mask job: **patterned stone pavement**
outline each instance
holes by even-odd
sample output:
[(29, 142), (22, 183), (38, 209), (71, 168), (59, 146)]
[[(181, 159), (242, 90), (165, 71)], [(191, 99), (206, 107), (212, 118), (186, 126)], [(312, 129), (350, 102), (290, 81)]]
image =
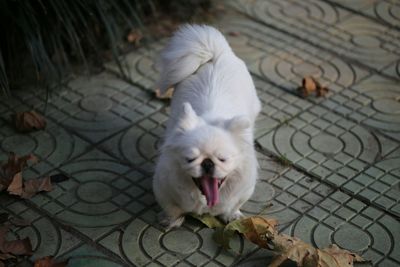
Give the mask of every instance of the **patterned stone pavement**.
[[(242, 208), (247, 215), (259, 214), (277, 218), (282, 232), (297, 236), (320, 248), (332, 243), (361, 254), (372, 262), (358, 265), (388, 267), (400, 265), (400, 2), (395, 0), (348, 1), (336, 0), (234, 0), (226, 2), (225, 12), (215, 23), (226, 35), (234, 50), (247, 64), (253, 76), (263, 108), (256, 125), (256, 142), (260, 164), (260, 179), (253, 197)], [(0, 100), (0, 160), (4, 160), (9, 150), (19, 154), (34, 153), (41, 161), (26, 171), (27, 178), (62, 172), (71, 179), (57, 185), (52, 192), (38, 195), (26, 202), (0, 194), (0, 211), (33, 222), (30, 226), (13, 228), (11, 238), (31, 237), (35, 252), (30, 261), (47, 254), (70, 259), (70, 266), (266, 266), (273, 255), (255, 247), (239, 237), (234, 240), (233, 251), (225, 251), (215, 245), (211, 231), (190, 218), (181, 228), (166, 232), (156, 223), (156, 214), (160, 210), (151, 192), (151, 177), (168, 114), (168, 103), (155, 99), (152, 89), (158, 74), (153, 61), (166, 40), (159, 40), (123, 57), (125, 79), (116, 74), (117, 66), (111, 63), (106, 66), (106, 71), (92, 77), (75, 77), (64, 88), (55, 92), (46, 105), (46, 96), (33, 88), (15, 92), (12, 98)], [(10, 125), (9, 115), (16, 111), (33, 109), (46, 110), (48, 125), (46, 130), (28, 134), (17, 134)], [(325, 98), (301, 98), (296, 91), (304, 75), (312, 75), (331, 90)]]

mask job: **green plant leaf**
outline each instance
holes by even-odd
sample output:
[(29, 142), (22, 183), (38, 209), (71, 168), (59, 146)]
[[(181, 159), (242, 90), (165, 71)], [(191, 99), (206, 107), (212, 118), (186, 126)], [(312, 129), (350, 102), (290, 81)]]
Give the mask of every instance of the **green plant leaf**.
[(220, 220), (213, 216), (209, 214), (204, 214), (200, 215), (192, 213), (191, 213), (188, 215), (198, 220), (204, 224), (209, 228), (218, 228), (226, 226)]

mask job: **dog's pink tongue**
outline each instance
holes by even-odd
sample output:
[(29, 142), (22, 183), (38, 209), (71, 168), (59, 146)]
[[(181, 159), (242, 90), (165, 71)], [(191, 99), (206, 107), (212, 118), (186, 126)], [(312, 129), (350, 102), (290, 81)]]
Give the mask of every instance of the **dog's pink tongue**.
[(208, 176), (204, 176), (200, 178), (200, 182), (203, 190), (203, 194), (204, 194), (207, 200), (207, 203), (208, 207), (212, 207), (218, 203), (219, 201), (218, 181), (218, 179)]

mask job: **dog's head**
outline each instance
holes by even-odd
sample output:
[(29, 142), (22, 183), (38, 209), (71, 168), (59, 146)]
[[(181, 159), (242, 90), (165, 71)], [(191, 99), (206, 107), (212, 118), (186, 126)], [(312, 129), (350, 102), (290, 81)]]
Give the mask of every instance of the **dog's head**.
[(206, 122), (196, 114), (189, 103), (185, 103), (175, 132), (165, 143), (165, 148), (171, 151), (180, 169), (187, 174), (186, 177), (193, 180), (207, 200), (207, 204), (211, 207), (218, 203), (219, 199), (219, 188), (224, 185), (225, 179), (233, 172), (238, 169), (243, 159), (243, 136), (248, 133), (250, 122), (245, 118), (241, 117), (237, 117), (224, 121), (219, 121), (211, 124)]

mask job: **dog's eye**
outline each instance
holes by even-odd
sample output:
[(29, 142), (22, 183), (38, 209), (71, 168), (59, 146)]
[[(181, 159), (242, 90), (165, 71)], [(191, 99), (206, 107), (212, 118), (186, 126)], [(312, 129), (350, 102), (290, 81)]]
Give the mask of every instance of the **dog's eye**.
[(186, 161), (189, 163), (191, 163), (195, 160), (197, 159), (195, 158), (186, 158)]
[(219, 158), (217, 159), (221, 162), (225, 162), (227, 160), (224, 158)]

